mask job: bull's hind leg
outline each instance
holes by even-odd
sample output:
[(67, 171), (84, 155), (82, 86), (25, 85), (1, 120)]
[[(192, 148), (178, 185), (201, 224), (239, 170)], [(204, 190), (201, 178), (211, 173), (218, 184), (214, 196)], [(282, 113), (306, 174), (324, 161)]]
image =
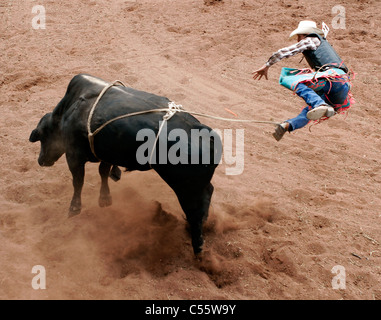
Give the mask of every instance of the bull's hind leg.
[(175, 191), (177, 195), (181, 206), (186, 215), (187, 220), (190, 226), (191, 236), (192, 240), (192, 244), (195, 255), (199, 255), (201, 253), (204, 242), (202, 232), (204, 220), (205, 222), (207, 218), (212, 195), (214, 189), (212, 184), (210, 183), (205, 187), (200, 189), (192, 188), (193, 189), (188, 188), (185, 190), (179, 191)]
[(110, 170), (112, 165), (104, 162), (101, 162), (99, 166), (99, 173), (101, 177), (101, 184), (99, 200), (99, 206), (102, 207), (110, 206), (112, 203), (112, 198), (110, 194), (110, 191), (108, 183), (108, 179), (110, 174)]

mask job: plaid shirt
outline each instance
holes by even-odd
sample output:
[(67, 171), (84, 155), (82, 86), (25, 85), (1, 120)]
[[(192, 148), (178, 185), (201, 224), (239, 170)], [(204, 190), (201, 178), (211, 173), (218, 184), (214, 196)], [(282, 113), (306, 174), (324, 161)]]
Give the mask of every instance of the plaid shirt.
[(317, 37), (308, 37), (303, 39), (297, 43), (288, 47), (283, 48), (274, 53), (273, 54), (265, 64), (269, 67), (284, 58), (287, 58), (293, 56), (306, 50), (316, 50), (318, 46), (319, 46), (321, 42), (320, 41)]

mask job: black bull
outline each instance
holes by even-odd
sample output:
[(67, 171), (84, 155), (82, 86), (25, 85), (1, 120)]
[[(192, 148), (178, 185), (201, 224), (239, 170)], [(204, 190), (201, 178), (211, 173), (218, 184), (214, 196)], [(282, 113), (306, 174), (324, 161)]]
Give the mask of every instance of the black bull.
[[(218, 135), (213, 134), (208, 137), (209, 143), (199, 141), (197, 150), (199, 161), (195, 163), (190, 160), (195, 158), (195, 150), (191, 146), (191, 130), (195, 129), (213, 131), (188, 113), (178, 112), (167, 122), (167, 132), (180, 128), (187, 133), (188, 163), (173, 164), (169, 162), (154, 164), (140, 164), (137, 160), (136, 153), (138, 149), (144, 142), (136, 140), (137, 132), (142, 129), (151, 129), (157, 134), (165, 112), (156, 112), (133, 116), (115, 121), (103, 128), (94, 138), (94, 156), (89, 143), (87, 126), (90, 110), (102, 89), (109, 84), (100, 79), (87, 75), (81, 74), (74, 77), (69, 84), (65, 95), (52, 112), (43, 116), (38, 125), (32, 132), (29, 139), (32, 142), (41, 141), (41, 147), (38, 163), (42, 166), (51, 166), (65, 153), (68, 166), (72, 174), (74, 191), (69, 211), (69, 217), (81, 212), (81, 193), (84, 182), (85, 168), (85, 162), (100, 162), (99, 171), (101, 182), (99, 205), (106, 206), (111, 205), (111, 198), (108, 183), (108, 179), (112, 172), (121, 175), (118, 166), (123, 167), (130, 171), (136, 170), (143, 171), (154, 169), (161, 177), (174, 191), (185, 214), (190, 227), (193, 249), (195, 254), (201, 253), (203, 244), (202, 227), (207, 217), (213, 190), (211, 179), (218, 164), (220, 155), (217, 146), (222, 146)], [(169, 101), (167, 98), (121, 86), (114, 86), (107, 91), (96, 106), (91, 122), (91, 132), (95, 130), (107, 121), (121, 115), (140, 111), (164, 108), (168, 108)], [(209, 163), (202, 163), (201, 158), (204, 153), (209, 153)], [(166, 136), (167, 152), (177, 141), (170, 141)], [(155, 146), (156, 158), (159, 159), (160, 147), (158, 142)]]

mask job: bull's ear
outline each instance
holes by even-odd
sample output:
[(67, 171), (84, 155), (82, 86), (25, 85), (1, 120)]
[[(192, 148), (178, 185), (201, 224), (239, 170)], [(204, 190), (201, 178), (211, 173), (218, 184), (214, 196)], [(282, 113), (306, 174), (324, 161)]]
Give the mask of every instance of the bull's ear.
[(29, 141), (32, 142), (36, 142), (40, 140), (40, 133), (38, 129), (34, 129), (31, 134), (29, 138)]

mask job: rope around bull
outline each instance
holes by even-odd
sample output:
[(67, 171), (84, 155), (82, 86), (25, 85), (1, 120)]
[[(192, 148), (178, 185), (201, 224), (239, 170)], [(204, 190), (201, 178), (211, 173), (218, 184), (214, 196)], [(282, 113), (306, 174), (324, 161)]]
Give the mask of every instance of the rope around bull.
[(93, 154), (96, 158), (100, 160), (95, 152), (94, 141), (94, 136), (98, 133), (105, 127), (111, 123), (118, 120), (125, 118), (149, 113), (158, 112), (167, 112), (163, 117), (162, 123), (160, 127), (154, 143), (154, 146), (151, 152), (149, 164), (151, 165), (151, 162), (154, 150), (155, 150), (157, 142), (163, 127), (165, 123), (169, 120), (178, 112), (183, 112), (195, 115), (218, 120), (234, 122), (247, 122), (265, 124), (269, 124), (278, 125), (278, 122), (269, 121), (265, 121), (246, 119), (233, 119), (214, 116), (198, 112), (190, 111), (184, 109), (182, 105), (178, 105), (173, 102), (168, 102), (168, 108), (164, 108), (147, 110), (136, 112), (131, 113), (119, 116), (107, 121), (99, 127), (93, 132), (91, 130), (91, 121), (96, 107), (103, 96), (109, 89), (119, 83), (126, 88), (126, 86), (121, 80), (117, 80), (103, 88), (92, 107), (89, 114), (87, 124), (88, 137), (91, 150)]

